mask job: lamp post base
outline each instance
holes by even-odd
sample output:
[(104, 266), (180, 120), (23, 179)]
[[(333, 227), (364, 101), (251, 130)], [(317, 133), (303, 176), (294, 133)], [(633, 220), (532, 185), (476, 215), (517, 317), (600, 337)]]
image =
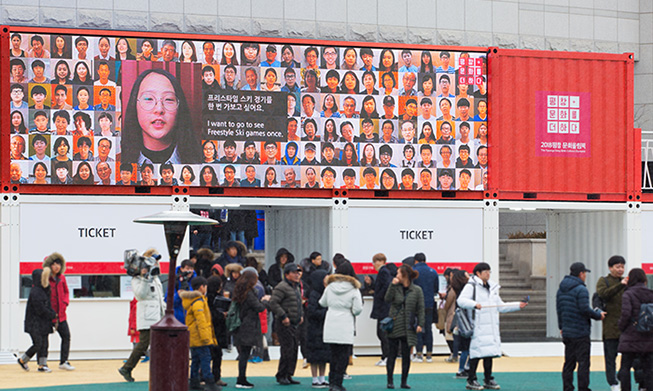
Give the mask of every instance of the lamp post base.
[(188, 391), (189, 383), (189, 333), (186, 326), (178, 321), (173, 314), (168, 313), (157, 323), (151, 327), (151, 355), (149, 391)]

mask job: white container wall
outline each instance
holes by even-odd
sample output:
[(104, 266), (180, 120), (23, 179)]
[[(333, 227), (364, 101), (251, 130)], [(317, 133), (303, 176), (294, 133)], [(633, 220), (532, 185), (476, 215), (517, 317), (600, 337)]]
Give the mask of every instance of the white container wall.
[[(641, 258), (637, 257), (627, 239), (628, 233), (636, 235), (636, 229), (632, 229), (634, 218), (626, 211), (585, 211), (579, 212), (565, 211), (563, 212), (548, 212), (547, 217), (547, 337), (560, 337), (557, 320), (556, 307), (556, 294), (560, 283), (564, 276), (569, 274), (569, 266), (575, 262), (583, 262), (591, 271), (588, 275), (586, 283), (591, 297), (596, 290), (596, 284), (599, 277), (609, 273), (607, 262), (612, 255), (622, 255), (627, 259), (626, 269), (641, 266)], [(602, 339), (601, 322), (592, 321), (592, 330), (591, 339), (596, 340)]]
[(300, 208), (269, 208), (265, 210), (265, 239), (266, 271), (275, 261), (275, 256), (278, 249), (285, 246), (294, 256), (297, 263), (309, 256), (311, 252), (316, 251), (321, 253), (324, 260), (330, 263), (333, 255), (331, 251), (332, 234), (331, 223), (331, 207), (302, 207)]

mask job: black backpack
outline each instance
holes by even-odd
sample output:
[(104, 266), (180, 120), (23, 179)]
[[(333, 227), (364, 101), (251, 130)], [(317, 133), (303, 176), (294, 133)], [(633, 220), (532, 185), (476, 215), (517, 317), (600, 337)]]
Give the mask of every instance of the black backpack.
[(642, 332), (649, 332), (653, 331), (653, 303), (641, 303), (640, 309), (638, 317), (635, 323), (635, 327), (637, 331)]
[[(595, 309), (599, 309), (602, 311), (606, 311), (606, 309), (607, 303), (599, 296), (598, 292), (595, 292), (592, 297), (592, 307)], [(609, 287), (607, 277), (604, 277), (604, 282), (605, 280), (606, 287)]]

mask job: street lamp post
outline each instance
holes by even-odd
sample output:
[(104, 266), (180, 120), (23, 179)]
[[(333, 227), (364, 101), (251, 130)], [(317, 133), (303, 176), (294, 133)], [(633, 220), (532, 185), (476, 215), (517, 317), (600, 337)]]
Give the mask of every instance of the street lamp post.
[(149, 389), (153, 391), (188, 391), (188, 377), (189, 333), (186, 326), (178, 321), (174, 315), (173, 300), (175, 284), (175, 276), (176, 262), (185, 234), (188, 225), (211, 225), (218, 224), (217, 221), (199, 216), (188, 211), (165, 211), (154, 215), (135, 219), (135, 223), (156, 224), (163, 224), (170, 259), (168, 275), (168, 285), (165, 316), (158, 322), (151, 326), (151, 356)]

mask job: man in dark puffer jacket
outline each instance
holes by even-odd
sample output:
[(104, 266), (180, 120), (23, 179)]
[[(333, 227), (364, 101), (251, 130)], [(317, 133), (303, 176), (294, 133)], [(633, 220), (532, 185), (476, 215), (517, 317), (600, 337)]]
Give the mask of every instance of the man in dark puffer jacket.
[(566, 276), (560, 284), (556, 299), (558, 322), (558, 326), (561, 331), (565, 348), (565, 362), (563, 368), (563, 391), (573, 391), (573, 372), (578, 362), (578, 391), (589, 391), (590, 355), (590, 319), (603, 320), (607, 313), (591, 309), (589, 302), (589, 293), (585, 283), (587, 273), (591, 271), (582, 263), (578, 262), (570, 265), (570, 275)]

